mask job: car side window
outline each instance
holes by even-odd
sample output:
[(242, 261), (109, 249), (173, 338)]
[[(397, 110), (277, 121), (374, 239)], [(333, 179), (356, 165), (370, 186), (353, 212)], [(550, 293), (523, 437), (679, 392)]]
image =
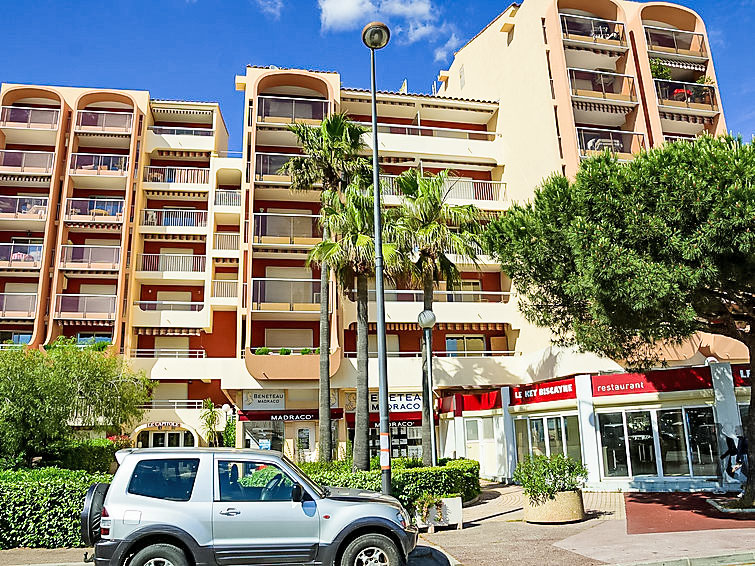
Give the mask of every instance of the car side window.
[(217, 467), (220, 501), (239, 502), (272, 501), (291, 501), (294, 482), (288, 475), (278, 467), (271, 464), (246, 461), (217, 461)]
[(128, 493), (148, 497), (173, 501), (188, 501), (191, 497), (199, 464), (199, 459), (146, 459), (137, 463), (132, 474), (128, 488)]

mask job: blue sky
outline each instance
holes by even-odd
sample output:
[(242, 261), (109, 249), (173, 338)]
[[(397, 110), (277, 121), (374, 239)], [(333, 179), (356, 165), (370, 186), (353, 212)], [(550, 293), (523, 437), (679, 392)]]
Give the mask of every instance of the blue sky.
[[(85, 0), (24, 2), (0, 0), (4, 25), (4, 47), (0, 65), (0, 81), (7, 82), (140, 89), (148, 89), (153, 97), (219, 101), (230, 132), (230, 149), (240, 149), (243, 97), (234, 90), (234, 74), (243, 73), (246, 64), (269, 65), (340, 71), (344, 86), (369, 88), (369, 55), (359, 36), (362, 25), (375, 17), (388, 21), (394, 33), (390, 45), (378, 54), (378, 88), (396, 91), (406, 78), (411, 92), (428, 92), (439, 69), (448, 67), (454, 50), (464, 43), (508, 5), (508, 1), (474, 0), (132, 0), (109, 2)], [(752, 70), (755, 0), (680, 0), (706, 19), (729, 129), (750, 139), (755, 133), (755, 74)]]

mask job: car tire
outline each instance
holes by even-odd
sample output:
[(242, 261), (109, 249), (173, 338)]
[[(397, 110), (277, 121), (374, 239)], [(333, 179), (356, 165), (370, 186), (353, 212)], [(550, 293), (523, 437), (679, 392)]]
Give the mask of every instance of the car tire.
[(353, 540), (345, 549), (341, 561), (341, 566), (405, 566), (405, 561), (403, 556), (393, 541), (386, 536), (377, 534), (371, 534), (367, 535), (362, 535)]
[(189, 566), (189, 562), (183, 551), (175, 546), (168, 544), (155, 544), (146, 547), (136, 553), (129, 562), (129, 566)]

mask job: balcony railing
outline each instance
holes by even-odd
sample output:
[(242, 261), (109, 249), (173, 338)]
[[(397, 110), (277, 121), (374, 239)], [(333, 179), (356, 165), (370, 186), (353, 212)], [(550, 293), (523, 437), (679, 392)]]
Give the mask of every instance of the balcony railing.
[(703, 34), (692, 32), (652, 26), (644, 26), (648, 51), (657, 53), (660, 55), (667, 55), (671, 54), (688, 57), (703, 58), (707, 58), (708, 55)]
[(572, 95), (578, 97), (596, 98), (616, 102), (637, 102), (634, 78), (628, 75), (572, 68), (568, 70)]
[[(455, 290), (451, 291), (437, 290), (433, 290), (433, 302), (473, 302), (478, 303), (482, 302), (493, 303), (507, 302), (512, 293), (507, 292), (476, 290)], [(405, 289), (386, 289), (384, 292), (385, 302), (423, 302), (423, 291), (419, 290)], [(368, 301), (375, 301), (375, 290), (368, 290)], [(350, 300), (356, 301), (356, 290), (352, 289), (349, 293)]]
[(125, 201), (122, 199), (102, 199), (80, 198), (67, 198), (66, 203), (64, 219), (67, 221), (78, 222), (123, 222), (123, 213)]
[(0, 317), (8, 319), (15, 319), (34, 318), (36, 311), (37, 297), (36, 293), (0, 293)]
[(592, 128), (577, 128), (577, 134), (580, 153), (582, 157), (598, 154), (606, 150), (615, 153), (620, 160), (626, 160), (631, 159), (633, 154), (638, 152), (644, 148), (644, 135), (640, 133), (606, 129)]
[(133, 118), (133, 113), (102, 111), (78, 110), (76, 120), (76, 130), (81, 131), (89, 131), (113, 133), (131, 133)]
[(9, 267), (39, 269), (41, 260), (43, 245), (41, 244), (0, 243), (0, 264)]
[(692, 142), (697, 138), (694, 136), (684, 135), (664, 134), (664, 141), (668, 143), (673, 142), (681, 141), (686, 142)]
[(149, 126), (148, 129), (157, 135), (178, 135), (197, 136), (210, 137), (214, 135), (214, 130), (205, 128), (191, 128), (177, 127), (155, 126)]
[[(434, 137), (473, 140), (493, 141), (495, 138), (495, 132), (490, 132), (483, 130), (472, 130), (448, 128), (411, 125), (378, 123), (378, 133), (405, 135), (427, 137)], [(360, 124), (366, 127), (371, 131), (372, 125), (366, 122)]]
[(655, 82), (659, 105), (662, 106), (676, 108), (685, 108), (691, 110), (708, 111), (712, 112), (718, 110), (715, 86), (708, 84), (692, 83), (676, 81), (672, 81), (656, 79)]
[(203, 400), (172, 400), (154, 399), (139, 407), (146, 410), (153, 409), (202, 409), (203, 405)]
[(205, 184), (209, 183), (209, 174), (210, 170), (207, 168), (187, 168), (171, 167), (149, 166), (145, 168), (144, 181), (148, 182), (165, 183), (200, 184)]
[(178, 254), (140, 254), (138, 265), (140, 271), (155, 272), (204, 272), (206, 263), (206, 255)]
[(293, 122), (320, 123), (328, 113), (329, 107), (329, 102), (325, 100), (316, 100), (304, 98), (289, 98), (269, 96), (258, 96), (258, 120), (263, 122), (276, 123), (289, 123)]
[(238, 294), (238, 281), (234, 280), (212, 280), (212, 296), (219, 298), (236, 298)]
[(83, 269), (112, 270), (117, 270), (120, 264), (121, 250), (119, 246), (79, 245), (63, 245), (61, 248), (61, 264), (64, 268)]
[(48, 197), (12, 196), (0, 196), (0, 220), (10, 219), (27, 220), (43, 220), (47, 218), (48, 201)]
[[(500, 201), (506, 199), (506, 183), (499, 181), (495, 181), (477, 180), (451, 177), (447, 181), (447, 189), (448, 198), (457, 200), (476, 201)], [(396, 182), (397, 176), (391, 175), (380, 175), (381, 187), (384, 195), (395, 196), (401, 196), (401, 192)]]
[(271, 278), (252, 279), (252, 311), (295, 311), (310, 312), (319, 310), (320, 296), (320, 279), (293, 279)]
[(293, 157), (299, 157), (302, 155), (294, 154), (270, 153), (256, 153), (255, 157), (256, 161), (255, 172), (256, 180), (261, 181), (271, 180), (272, 181), (290, 181), (290, 176), (280, 173), (280, 169)]
[(200, 210), (169, 209), (146, 209), (142, 211), (141, 225), (151, 227), (206, 227), (208, 211)]
[(125, 176), (128, 172), (128, 156), (122, 155), (90, 154), (91, 153), (75, 153), (71, 155), (71, 162), (70, 166), (72, 174), (81, 175), (94, 175)]
[(319, 228), (320, 215), (287, 214), (271, 213), (254, 213), (254, 228), (253, 243), (258, 244), (312, 246), (318, 243), (321, 239)]
[[(516, 351), (504, 350), (474, 350), (460, 351), (456, 350), (450, 351), (443, 351), (433, 350), (433, 357), (480, 357), (503, 356), (511, 356), (516, 355)], [(390, 358), (418, 358), (422, 357), (422, 351), (388, 351), (385, 355)], [(344, 352), (344, 358), (356, 358), (358, 353), (354, 351)], [(367, 356), (373, 359), (377, 357), (377, 351), (370, 351)]]
[(184, 312), (199, 312), (203, 310), (205, 303), (201, 302), (166, 301), (137, 301), (133, 303), (142, 311), (149, 312), (159, 311)]
[(4, 150), (0, 150), (0, 171), (16, 173), (48, 174), (52, 173), (54, 153), (41, 151)]
[(232, 251), (238, 251), (240, 247), (240, 233), (214, 233), (213, 249), (217, 250)]
[(568, 14), (560, 14), (561, 23), (563, 38), (567, 40), (586, 43), (591, 43), (606, 46), (618, 46), (625, 47), (627, 44), (625, 34), (624, 25), (620, 22), (585, 16)]
[(59, 116), (59, 110), (55, 109), (34, 108), (9, 106), (3, 106), (0, 110), (0, 127), (6, 127), (36, 129), (56, 129), (58, 124)]
[(238, 207), (242, 205), (241, 190), (215, 190), (215, 198), (214, 202), (215, 206)]
[(113, 295), (66, 294), (57, 294), (55, 304), (55, 315), (60, 318), (102, 320), (114, 320), (116, 317), (116, 309), (117, 297)]
[(132, 357), (141, 358), (206, 358), (206, 353), (204, 349), (190, 349), (168, 348), (157, 348), (155, 349), (136, 349), (132, 351)]

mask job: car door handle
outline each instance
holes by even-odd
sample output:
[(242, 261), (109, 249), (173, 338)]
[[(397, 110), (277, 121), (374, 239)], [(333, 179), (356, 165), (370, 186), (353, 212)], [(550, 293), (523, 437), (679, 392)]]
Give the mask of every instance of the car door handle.
[(230, 516), (235, 516), (240, 514), (241, 512), (237, 509), (233, 508), (229, 508), (225, 510), (220, 512), (221, 515)]

